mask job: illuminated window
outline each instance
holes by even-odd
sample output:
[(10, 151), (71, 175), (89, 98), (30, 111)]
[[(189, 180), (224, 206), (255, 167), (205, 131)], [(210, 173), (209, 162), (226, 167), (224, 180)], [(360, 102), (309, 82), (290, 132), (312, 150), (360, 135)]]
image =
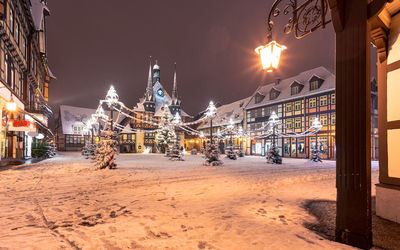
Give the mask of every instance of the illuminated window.
[(300, 89), (300, 87), (298, 86), (292, 86), (291, 89), (291, 95), (294, 95), (299, 93)]
[(297, 101), (295, 104), (295, 111), (300, 111), (301, 109), (301, 101)]
[(293, 103), (287, 103), (286, 106), (286, 112), (292, 112), (293, 109), (292, 104)]
[(316, 116), (310, 116), (309, 119), (309, 126), (311, 127), (313, 124), (314, 118), (315, 120)]
[(325, 126), (329, 124), (328, 123), (327, 115), (322, 115), (321, 114), (320, 119), (321, 124)]
[(284, 122), (286, 123), (286, 127), (290, 129), (293, 128), (293, 119), (288, 119)]
[(9, 28), (11, 33), (14, 34), (14, 13), (12, 9), (10, 7), (9, 20)]
[(316, 106), (316, 98), (310, 98), (309, 101), (309, 107), (311, 108), (315, 108)]
[(295, 128), (301, 128), (302, 126), (302, 118), (296, 118), (295, 121)]
[(323, 95), (325, 96), (321, 96), (320, 99), (320, 106), (326, 106), (327, 104), (327, 95)]
[(331, 104), (334, 105), (336, 104), (335, 94), (332, 94), (331, 97)]
[(310, 82), (310, 91), (311, 91), (315, 90), (319, 88), (319, 81), (318, 80), (314, 80)]
[(336, 114), (331, 114), (331, 125), (336, 125)]

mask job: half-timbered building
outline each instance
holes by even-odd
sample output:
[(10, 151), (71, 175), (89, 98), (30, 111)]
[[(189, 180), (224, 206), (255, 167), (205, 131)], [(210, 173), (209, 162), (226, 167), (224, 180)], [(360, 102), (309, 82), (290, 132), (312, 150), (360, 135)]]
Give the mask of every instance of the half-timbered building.
[[(2, 120), (0, 124), (1, 136), (0, 142), (2, 159), (18, 159), (30, 157), (31, 153), (31, 144), (39, 134), (47, 134), (48, 119), (53, 114), (47, 103), (49, 97), (48, 89), (50, 81), (54, 77), (51, 72), (47, 64), (46, 23), (46, 19), (50, 13), (45, 0), (26, 0), (10, 1), (0, 0), (0, 86), (0, 109)], [(15, 112), (8, 112), (5, 104), (10, 101), (14, 101), (18, 108)]]

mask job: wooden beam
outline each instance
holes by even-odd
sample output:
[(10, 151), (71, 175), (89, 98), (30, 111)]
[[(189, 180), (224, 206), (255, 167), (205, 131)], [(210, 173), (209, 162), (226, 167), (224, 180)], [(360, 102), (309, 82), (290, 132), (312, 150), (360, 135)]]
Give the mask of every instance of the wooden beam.
[(337, 161), (337, 174), (336, 178), (337, 196), (336, 240), (340, 242), (364, 249), (369, 249), (372, 244), (371, 199), (371, 103), (370, 64), (370, 31), (367, 12), (368, 6), (366, 0), (346, 0), (343, 4), (343, 25), (342, 30), (335, 29), (336, 49), (335, 71), (336, 79), (336, 114), (337, 118), (336, 129)]
[(335, 32), (339, 32), (343, 30), (344, 22), (344, 0), (328, 0), (328, 2), (331, 14), (333, 26), (334, 26)]
[(368, 19), (370, 19), (374, 17), (380, 13), (384, 7), (386, 3), (394, 1), (392, 0), (374, 0), (368, 4)]

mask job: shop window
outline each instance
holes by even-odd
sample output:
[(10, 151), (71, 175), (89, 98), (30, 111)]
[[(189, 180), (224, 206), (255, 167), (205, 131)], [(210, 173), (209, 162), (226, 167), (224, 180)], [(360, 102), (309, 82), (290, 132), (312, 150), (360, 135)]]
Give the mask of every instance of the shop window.
[(323, 107), (321, 106), (326, 106), (327, 104), (327, 95), (323, 95), (325, 96), (321, 96), (320, 99), (320, 106)]
[(299, 154), (304, 154), (305, 152), (305, 148), (304, 139), (300, 139), (299, 137), (297, 144), (297, 149)]
[(296, 139), (294, 138), (292, 138), (291, 148), (291, 152), (292, 156), (295, 156), (296, 154)]
[(285, 139), (284, 144), (284, 151), (285, 155), (290, 155), (290, 139)]
[(310, 98), (309, 101), (309, 107), (311, 108), (315, 108), (316, 106), (316, 98), (314, 97), (315, 98)]

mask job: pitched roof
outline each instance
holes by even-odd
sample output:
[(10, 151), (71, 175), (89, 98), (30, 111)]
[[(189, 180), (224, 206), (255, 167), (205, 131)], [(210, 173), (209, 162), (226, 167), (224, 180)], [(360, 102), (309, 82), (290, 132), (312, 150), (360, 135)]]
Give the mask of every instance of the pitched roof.
[[(172, 103), (172, 99), (168, 93), (159, 81), (158, 81), (154, 84), (153, 89), (153, 93), (154, 99), (156, 103), (155, 111), (155, 115), (159, 114), (159, 110), (165, 105), (166, 105), (170, 106)], [(133, 109), (134, 111), (139, 112), (145, 112), (145, 110), (143, 104), (145, 102), (145, 98), (140, 98), (139, 101)], [(192, 117), (190, 115), (185, 112), (186, 111), (181, 110), (181, 116), (190, 117)], [(163, 96), (158, 95), (157, 93), (160, 88), (163, 92)]]
[[(92, 115), (96, 113), (96, 109), (85, 108), (65, 105), (60, 105), (60, 114), (62, 130), (63, 134), (74, 134), (73, 127), (75, 125), (85, 125)], [(117, 114), (116, 115), (114, 111), (114, 115), (113, 119), (116, 123), (120, 123), (125, 116)], [(109, 115), (110, 111), (105, 111), (105, 115)], [(95, 132), (97, 132), (97, 129), (95, 129)]]
[[(216, 116), (213, 120), (213, 126), (222, 126), (229, 125), (229, 122), (231, 118), (235, 124), (240, 124), (243, 120), (243, 110), (248, 101), (249, 101), (250, 97), (233, 102), (233, 103), (226, 104), (218, 107), (216, 112)], [(206, 119), (198, 128), (198, 129), (202, 129), (210, 127), (208, 119), (207, 121)]]
[(46, 12), (48, 16), (50, 13), (50, 11), (46, 4), (40, 0), (31, 0), (31, 11), (32, 17), (35, 27), (36, 30), (41, 30), (41, 25), (45, 14)]
[[(258, 87), (254, 94), (253, 94), (245, 108), (246, 109), (250, 109), (262, 106), (264, 106), (280, 102), (291, 99), (300, 97), (313, 95), (322, 92), (330, 91), (335, 89), (335, 78), (334, 74), (324, 67), (321, 66), (307, 71), (302, 72), (295, 76), (284, 79), (279, 81), (279, 84), (273, 83), (269, 83)], [(322, 85), (318, 89), (310, 91), (310, 81), (313, 76), (317, 77), (323, 81)], [(293, 82), (297, 82), (305, 86), (301, 90), (298, 94), (291, 95), (291, 86)], [(280, 92), (279, 96), (275, 100), (270, 100), (269, 96), (271, 89), (275, 89)], [(255, 96), (258, 92), (259, 93), (266, 97), (259, 103), (255, 103)]]

